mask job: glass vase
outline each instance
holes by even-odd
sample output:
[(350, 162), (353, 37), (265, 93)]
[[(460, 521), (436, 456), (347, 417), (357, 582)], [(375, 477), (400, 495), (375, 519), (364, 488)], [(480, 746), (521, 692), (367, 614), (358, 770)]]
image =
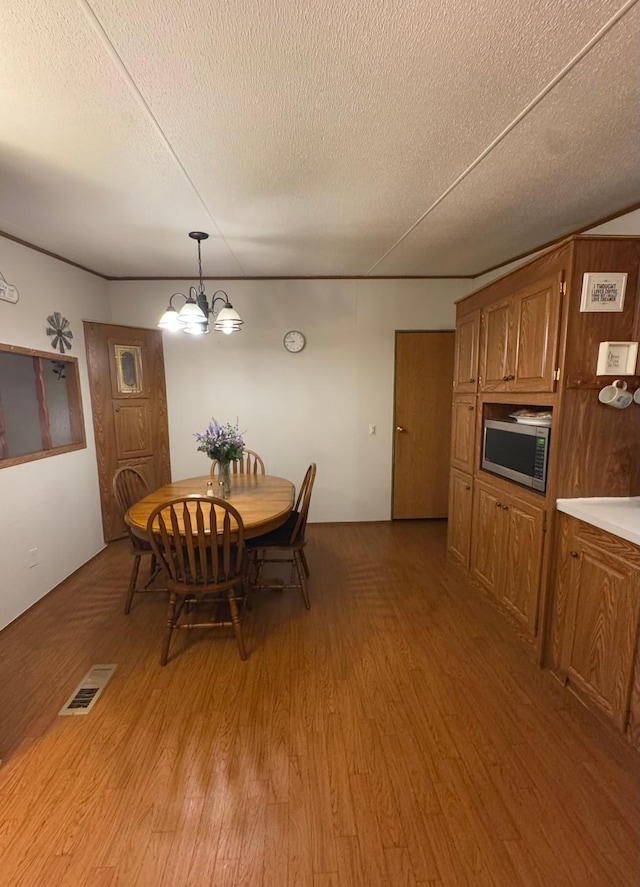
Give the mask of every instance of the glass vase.
[(227, 499), (231, 493), (231, 481), (230, 462), (226, 461), (218, 461), (219, 494), (220, 498)]

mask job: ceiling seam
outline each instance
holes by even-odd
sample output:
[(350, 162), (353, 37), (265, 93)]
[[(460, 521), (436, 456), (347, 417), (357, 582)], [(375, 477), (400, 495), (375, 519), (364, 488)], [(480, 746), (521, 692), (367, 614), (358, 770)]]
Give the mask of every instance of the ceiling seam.
[(631, 8), (637, 4), (638, 0), (627, 0), (622, 6), (596, 33), (541, 91), (537, 96), (528, 103), (525, 107), (460, 175), (389, 248), (366, 272), (367, 276), (371, 274), (424, 220), (490, 153), (509, 134), (519, 125), (522, 121), (626, 14)]
[(122, 59), (110, 39), (100, 21), (87, 0), (77, 0), (91, 26), (97, 35), (111, 60), (127, 84), (131, 92), (145, 112), (170, 155), (186, 180), (215, 228), (217, 233), (232, 257), (243, 276), (246, 276), (246, 272), (238, 258), (224, 236), (196, 185), (178, 156)]

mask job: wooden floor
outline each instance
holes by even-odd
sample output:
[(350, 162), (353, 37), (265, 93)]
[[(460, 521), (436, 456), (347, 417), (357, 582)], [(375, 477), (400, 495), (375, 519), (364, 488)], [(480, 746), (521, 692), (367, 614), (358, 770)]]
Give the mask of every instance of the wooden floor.
[[(256, 603), (246, 622), (250, 656), (242, 663), (231, 633), (179, 634), (176, 655), (164, 669), (158, 663), (165, 599), (137, 599), (129, 618), (121, 614), (130, 558), (124, 545), (116, 542), (0, 636), (0, 883), (3, 887), (68, 885), (170, 887), (414, 887), (556, 885), (638, 887), (638, 755), (613, 731), (601, 724), (547, 673), (536, 669), (502, 617), (444, 561), (445, 525), (441, 522), (314, 525), (309, 528), (312, 610), (306, 611), (297, 592), (266, 592)], [(88, 717), (58, 718), (56, 713), (93, 663), (119, 663), (116, 674)]]

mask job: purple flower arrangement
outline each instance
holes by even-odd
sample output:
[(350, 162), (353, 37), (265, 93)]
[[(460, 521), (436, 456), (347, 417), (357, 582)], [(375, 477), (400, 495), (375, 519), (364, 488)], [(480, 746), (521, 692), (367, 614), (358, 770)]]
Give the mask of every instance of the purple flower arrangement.
[(233, 461), (241, 458), (244, 450), (245, 445), (237, 425), (226, 424), (220, 426), (213, 417), (205, 431), (194, 435), (198, 443), (197, 450), (206, 453), (210, 459), (215, 459), (222, 463)]

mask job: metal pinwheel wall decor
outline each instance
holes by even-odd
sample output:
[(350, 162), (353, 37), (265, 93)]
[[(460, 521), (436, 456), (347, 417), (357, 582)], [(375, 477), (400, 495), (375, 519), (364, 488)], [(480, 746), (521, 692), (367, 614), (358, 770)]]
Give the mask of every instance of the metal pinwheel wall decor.
[(62, 355), (67, 350), (71, 350), (71, 341), (73, 338), (73, 334), (71, 330), (69, 321), (58, 312), (54, 312), (46, 318), (49, 325), (46, 329), (46, 334), (52, 338), (52, 348), (59, 350)]

